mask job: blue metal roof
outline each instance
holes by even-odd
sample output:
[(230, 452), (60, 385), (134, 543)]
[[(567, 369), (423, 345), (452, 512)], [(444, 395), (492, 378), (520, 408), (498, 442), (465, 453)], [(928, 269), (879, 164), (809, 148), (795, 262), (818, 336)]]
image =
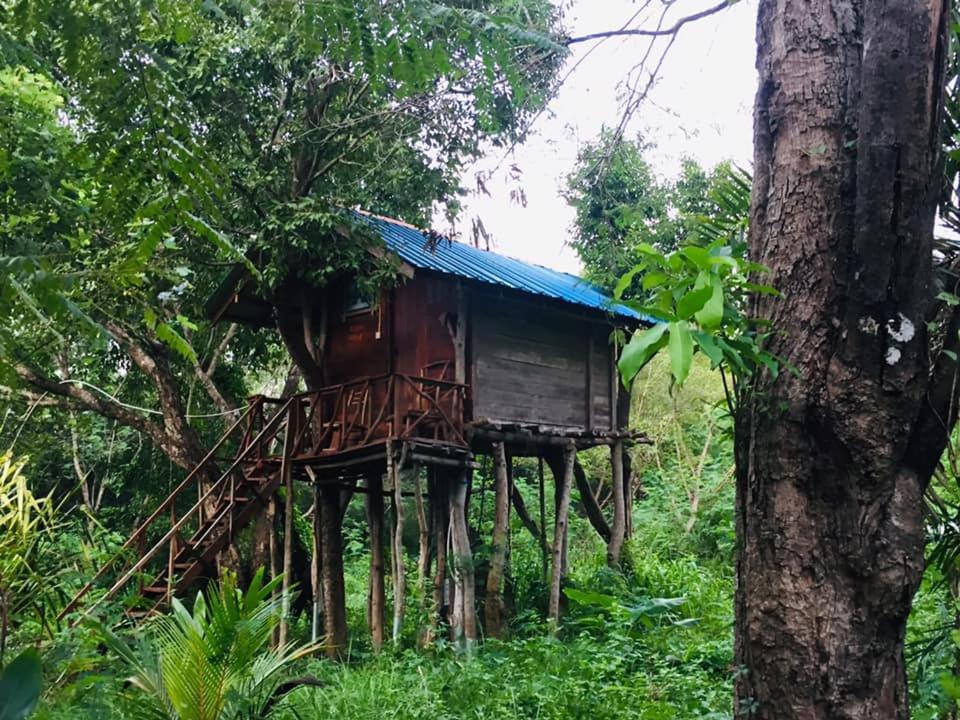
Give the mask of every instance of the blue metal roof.
[(555, 299), (636, 320), (644, 320), (643, 316), (630, 308), (615, 302), (598, 287), (580, 277), (525, 262), (458, 242), (441, 239), (431, 250), (428, 246), (428, 237), (423, 232), (404, 223), (359, 212), (357, 217), (375, 228), (389, 249), (415, 268), (425, 269), (501, 286), (527, 293)]

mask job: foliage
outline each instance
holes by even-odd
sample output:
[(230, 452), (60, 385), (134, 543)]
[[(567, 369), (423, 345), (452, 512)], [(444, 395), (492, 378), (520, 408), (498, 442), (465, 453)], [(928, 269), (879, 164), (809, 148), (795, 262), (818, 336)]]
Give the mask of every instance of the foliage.
[(568, 175), (564, 196), (577, 212), (572, 244), (581, 259), (587, 278), (605, 288), (612, 289), (618, 281), (637, 261), (639, 243), (647, 243), (665, 254), (674, 250), (681, 244), (693, 242), (692, 229), (698, 218), (712, 216), (722, 209), (718, 204), (715, 186), (729, 169), (724, 164), (708, 173), (690, 158), (683, 161), (680, 176), (671, 182), (656, 177), (644, 154), (651, 146), (639, 138), (633, 141), (619, 140), (613, 132), (605, 131), (596, 142), (586, 144), (580, 149), (575, 169)]
[(174, 599), (172, 611), (148, 625), (146, 637), (134, 648), (108, 628), (102, 628), (103, 640), (132, 674), (128, 680), (137, 693), (131, 705), (140, 717), (186, 720), (220, 720), (264, 717), (271, 707), (286, 668), (297, 659), (316, 651), (314, 646), (297, 647), (291, 644), (273, 648), (267, 647), (281, 619), (282, 596), (271, 597), (281, 582), (279, 578), (264, 584), (262, 570), (255, 575), (245, 592), (237, 588), (235, 578), (225, 577), (215, 590), (198, 596), (191, 611)]
[(39, 701), (42, 678), (42, 671), (40, 657), (35, 651), (27, 650), (20, 654), (0, 672), (0, 720), (22, 720), (30, 716)]
[(28, 616), (42, 617), (50, 605), (51, 577), (45, 577), (36, 563), (39, 556), (51, 540), (55, 522), (55, 511), (50, 497), (38, 498), (29, 489), (23, 469), (26, 462), (14, 460), (10, 453), (0, 454), (0, 661), (2, 661), (11, 620), (16, 623), (25, 621)]

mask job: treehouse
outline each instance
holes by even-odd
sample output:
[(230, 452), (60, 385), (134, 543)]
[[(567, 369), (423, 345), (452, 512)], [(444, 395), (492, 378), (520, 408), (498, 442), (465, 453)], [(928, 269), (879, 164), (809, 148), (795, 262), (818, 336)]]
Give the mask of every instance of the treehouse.
[(244, 268), (237, 266), (207, 305), (213, 319), (278, 329), (317, 398), (316, 421), (324, 429), (312, 450), (319, 457), (329, 458), (336, 474), (342, 453), (376, 455), (372, 449), (391, 439), (415, 443), (419, 451), (442, 455), (455, 449), (488, 452), (490, 442), (509, 438), (518, 452), (534, 454), (543, 443), (557, 445), (551, 438), (572, 438), (580, 446), (608, 442), (626, 427), (626, 395), (619, 390), (610, 333), (616, 328), (636, 326), (642, 318), (631, 309), (615, 303), (583, 279), (433, 236), (398, 221), (364, 215), (398, 265), (399, 282), (374, 298), (361, 292), (354, 278), (346, 275), (322, 290), (300, 286), (294, 281), (283, 283), (271, 300), (261, 296)]
[[(287, 398), (254, 397), (240, 419), (210, 453), (208, 466), (192, 472), (127, 543), (139, 557), (107, 591), (107, 597), (139, 577), (141, 593), (157, 607), (215, 572), (216, 560), (263, 506), (275, 503), (276, 491), (285, 485), (284, 571), (290, 571), (291, 505), (296, 480), (314, 487), (314, 561), (309, 585), (313, 588), (315, 629), (322, 616), (328, 646), (334, 654), (346, 645), (341, 522), (352, 496), (364, 494), (371, 547), (369, 616), (374, 648), (383, 643), (385, 498), (393, 505), (394, 636), (403, 619), (404, 498), (413, 497), (420, 540), (418, 568), (422, 582), (432, 571), (432, 616), (448, 623), (455, 638), (469, 643), (476, 635), (476, 593), (466, 508), (479, 455), (493, 456), (496, 521), (483, 601), (486, 633), (495, 636), (503, 627), (504, 536), (512, 507), (551, 558), (550, 616), (559, 619), (571, 487), (576, 480), (590, 520), (609, 542), (609, 557), (617, 558), (629, 523), (625, 510), (631, 480), (624, 470), (625, 445), (645, 439), (627, 427), (629, 396), (620, 385), (611, 338), (614, 330), (638, 327), (643, 318), (582, 279), (441, 238), (393, 219), (357, 214), (383, 242), (370, 253), (397, 270), (397, 282), (376, 293), (364, 292), (356, 278), (346, 273), (319, 289), (287, 277), (272, 294), (263, 294), (245, 266), (236, 265), (207, 304), (211, 318), (279, 332), (308, 389)], [(613, 518), (608, 524), (579, 471), (576, 451), (597, 446), (611, 447)], [(540, 518), (531, 517), (512, 481), (512, 457), (540, 457)], [(555, 476), (553, 542), (545, 534), (543, 463)], [(168, 515), (170, 529), (151, 548), (147, 542), (151, 524)], [(228, 463), (221, 455), (233, 442), (237, 448)]]

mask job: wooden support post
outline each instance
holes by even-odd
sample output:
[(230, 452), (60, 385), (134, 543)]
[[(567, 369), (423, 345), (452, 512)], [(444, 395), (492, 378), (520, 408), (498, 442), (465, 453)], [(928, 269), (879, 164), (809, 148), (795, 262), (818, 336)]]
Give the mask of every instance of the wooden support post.
[(310, 573), (311, 579), (312, 601), (311, 628), (311, 642), (315, 643), (319, 640), (320, 632), (320, 623), (322, 612), (322, 590), (320, 565), (322, 548), (321, 535), (322, 531), (321, 514), (321, 502), (319, 485), (314, 482), (313, 487), (313, 504), (312, 527), (313, 543)]
[(449, 534), (449, 474), (431, 468), (430, 475), (431, 485), (429, 491), (434, 524), (433, 528), (436, 559), (433, 587), (433, 614), (430, 629), (425, 640), (426, 645), (432, 642), (435, 629), (444, 617), (449, 595), (447, 565)]
[[(426, 618), (430, 615), (429, 598), (427, 592), (427, 582), (430, 566), (430, 534), (422, 491), (421, 478), (421, 469), (418, 464), (414, 464), (412, 472), (413, 478), (415, 507), (418, 529), (417, 589), (418, 596), (421, 604), (421, 617)], [(424, 626), (418, 630), (418, 645), (423, 646), (428, 632)]]
[(384, 645), (385, 612), (384, 544), (383, 540), (384, 526), (383, 478), (379, 473), (372, 473), (367, 477), (366, 510), (371, 549), (370, 564), (370, 573), (368, 593), (367, 620), (374, 652), (379, 652)]
[(283, 446), (283, 455), (281, 459), (281, 468), (282, 480), (285, 490), (283, 560), (283, 568), (281, 614), (281, 619), (279, 627), (278, 646), (286, 646), (289, 628), (291, 587), (293, 568), (293, 516), (295, 511), (293, 478), (292, 473), (292, 463), (293, 445), (297, 430), (297, 411), (292, 409), (287, 416)]
[(573, 483), (576, 448), (572, 443), (564, 452), (563, 472), (558, 474), (556, 478), (557, 496), (553, 551), (553, 558), (548, 610), (548, 620), (551, 625), (552, 632), (556, 632), (559, 625), (562, 580), (566, 566), (565, 553), (568, 515), (570, 502), (571, 487)]
[(406, 597), (405, 555), (403, 541), (404, 519), (404, 512), (402, 492), (401, 471), (400, 465), (394, 462), (392, 442), (387, 444), (387, 468), (393, 493), (394, 520), (395, 522), (392, 549), (393, 570), (394, 606), (392, 639), (395, 644), (400, 642), (404, 618)]
[(611, 486), (613, 501), (613, 522), (610, 530), (610, 537), (607, 547), (607, 564), (611, 569), (620, 569), (620, 559), (626, 531), (626, 500), (624, 492), (623, 471), (623, 448), (622, 441), (617, 440), (611, 448), (611, 461), (612, 473)]
[(335, 485), (321, 487), (322, 529), (322, 568), (324, 603), (324, 622), (326, 651), (328, 656), (334, 659), (340, 658), (346, 646), (347, 637), (342, 545), (342, 518), (340, 488)]
[(545, 585), (548, 579), (548, 557), (552, 551), (548, 552), (547, 529), (546, 525), (545, 496), (544, 467), (544, 460), (542, 455), (538, 455), (539, 512), (540, 530), (540, 542), (542, 558), (542, 576)]
[(633, 535), (633, 508), (634, 490), (632, 466), (629, 450), (623, 445), (621, 454), (623, 467), (623, 479), (626, 517), (625, 530), (625, 538), (629, 540)]
[(470, 481), (472, 474), (470, 470), (464, 470), (456, 475), (450, 493), (450, 533), (454, 580), (454, 596), (451, 615), (451, 626), (455, 644), (465, 651), (470, 652), (477, 638), (475, 608), (475, 586), (474, 567), (467, 526), (466, 504)]
[(487, 578), (484, 606), (485, 634), (491, 637), (503, 637), (505, 629), (505, 607), (503, 589), (508, 545), (510, 493), (506, 454), (503, 443), (493, 443), (495, 494), (495, 508), (490, 560)]

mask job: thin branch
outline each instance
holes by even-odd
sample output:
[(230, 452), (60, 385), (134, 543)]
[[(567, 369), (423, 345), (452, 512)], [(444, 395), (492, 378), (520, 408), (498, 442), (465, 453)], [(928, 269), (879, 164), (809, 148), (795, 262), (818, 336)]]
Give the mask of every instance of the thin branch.
[(621, 28), (616, 30), (604, 31), (571, 38), (563, 43), (568, 47), (574, 44), (617, 37), (637, 36), (646, 37), (660, 37), (676, 35), (683, 26), (691, 22), (710, 16), (730, 7), (733, 3), (726, 0), (722, 2), (693, 14), (680, 18), (675, 24), (668, 28), (647, 29), (643, 28)]

